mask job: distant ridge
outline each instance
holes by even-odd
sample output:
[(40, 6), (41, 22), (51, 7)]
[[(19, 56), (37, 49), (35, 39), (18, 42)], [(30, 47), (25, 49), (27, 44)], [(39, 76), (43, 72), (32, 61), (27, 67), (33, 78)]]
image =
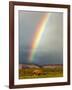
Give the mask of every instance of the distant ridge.
[(62, 64), (45, 64), (41, 66), (36, 64), (19, 64), (19, 69), (30, 68), (54, 68), (58, 66), (58, 67), (62, 67), (64, 65)]
[(19, 64), (19, 69), (26, 68), (40, 68), (40, 66), (33, 64)]

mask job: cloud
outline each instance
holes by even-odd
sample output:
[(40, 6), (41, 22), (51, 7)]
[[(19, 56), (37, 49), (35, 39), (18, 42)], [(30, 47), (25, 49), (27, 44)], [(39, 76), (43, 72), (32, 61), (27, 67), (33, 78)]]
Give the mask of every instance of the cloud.
[[(55, 13), (57, 12), (53, 13), (51, 12), (49, 13), (48, 14), (48, 21), (45, 27), (45, 29), (42, 37), (41, 38), (39, 45), (36, 51), (37, 52), (36, 55), (37, 55), (38, 52), (38, 54), (40, 56), (35, 56), (36, 57), (34, 61), (33, 59), (34, 63), (40, 64), (47, 63), (63, 63), (63, 13)], [(19, 52), (20, 56), (19, 54), (20, 63), (25, 63), (25, 62), (29, 63), (28, 58), (29, 51), (29, 47), (32, 43), (32, 39), (34, 38), (34, 34), (36, 29), (36, 27), (38, 23), (38, 22), (40, 19), (45, 13), (41, 12), (29, 12), (19, 11)]]

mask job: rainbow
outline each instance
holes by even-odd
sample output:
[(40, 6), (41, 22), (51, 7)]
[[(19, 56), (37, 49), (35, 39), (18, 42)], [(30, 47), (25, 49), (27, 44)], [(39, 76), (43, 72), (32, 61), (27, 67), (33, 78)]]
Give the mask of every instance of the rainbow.
[(44, 14), (46, 15), (43, 15), (36, 27), (36, 32), (35, 32), (33, 41), (31, 46), (31, 50), (29, 54), (29, 60), (31, 63), (34, 59), (35, 53), (41, 39), (46, 26), (46, 24), (48, 20), (48, 14)]

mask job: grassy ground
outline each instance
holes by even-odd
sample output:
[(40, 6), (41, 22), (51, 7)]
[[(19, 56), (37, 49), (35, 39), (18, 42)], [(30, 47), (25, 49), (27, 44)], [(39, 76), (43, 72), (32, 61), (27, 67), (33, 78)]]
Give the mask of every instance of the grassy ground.
[[(57, 77), (63, 77), (63, 68), (61, 67), (56, 66), (58, 67), (54, 68), (40, 68), (38, 69), (34, 68), (24, 69), (20, 69), (19, 72), (19, 79), (25, 79), (38, 78), (44, 78)], [(41, 74), (39, 75), (31, 73), (35, 70), (41, 70), (44, 71), (42, 72), (46, 74)]]

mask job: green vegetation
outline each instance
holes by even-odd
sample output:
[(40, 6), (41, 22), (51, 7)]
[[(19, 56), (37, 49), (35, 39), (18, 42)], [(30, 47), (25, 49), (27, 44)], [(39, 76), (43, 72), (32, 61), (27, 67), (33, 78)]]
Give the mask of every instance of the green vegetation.
[[(20, 69), (19, 72), (19, 79), (25, 79), (38, 78), (43, 78), (56, 77), (63, 77), (63, 67), (62, 66), (60, 67), (57, 66), (56, 68), (36, 68), (38, 69), (34, 68), (30, 68)], [(37, 73), (37, 72), (41, 72), (42, 73)], [(36, 71), (36, 72), (33, 71), (37, 70)]]

